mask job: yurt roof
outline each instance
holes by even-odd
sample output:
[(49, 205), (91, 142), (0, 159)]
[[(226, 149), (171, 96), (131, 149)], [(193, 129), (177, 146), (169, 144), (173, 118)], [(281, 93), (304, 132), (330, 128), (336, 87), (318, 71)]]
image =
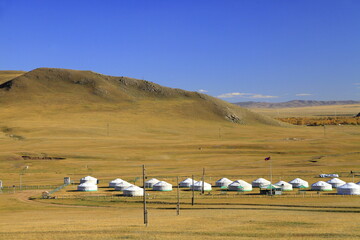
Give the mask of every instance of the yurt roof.
[(146, 181), (146, 183), (156, 183), (161, 181), (155, 178), (153, 178), (151, 179)]
[(251, 185), (251, 184), (243, 180), (237, 180), (233, 182), (229, 185), (236, 185), (234, 184), (245, 185)]
[(116, 179), (112, 180), (111, 183), (119, 183), (125, 181), (119, 178)]
[(346, 182), (340, 179), (336, 178), (332, 178), (332, 179), (327, 181), (327, 183), (344, 183), (345, 185)]
[(116, 186), (127, 185), (134, 185), (126, 181), (120, 181), (122, 182), (118, 182), (116, 185)]
[(282, 186), (280, 185), (284, 185), (291, 186), (289, 185), (293, 186), (289, 183), (284, 181), (280, 181), (276, 183), (273, 185)]
[(254, 182), (266, 182), (268, 183), (271, 182), (263, 178), (259, 178), (253, 181)]
[(179, 183), (192, 183), (193, 180), (194, 182), (194, 183), (197, 181), (190, 178), (188, 178), (184, 180)]
[[(194, 186), (202, 186), (202, 181), (197, 181), (199, 182), (194, 183)], [(211, 184), (204, 182), (204, 186), (207, 185), (207, 186), (211, 186)]]
[(95, 178), (90, 176), (86, 176), (86, 177), (81, 178), (81, 180), (98, 180)]
[(323, 181), (319, 181), (317, 182), (312, 184), (311, 186), (330, 186), (332, 185)]
[(153, 185), (156, 186), (173, 186), (171, 184), (164, 181), (160, 181), (155, 184)]
[(292, 180), (288, 183), (299, 183), (308, 182), (300, 178), (296, 178)]
[(232, 182), (230, 179), (226, 178), (222, 178), (216, 181), (217, 182), (222, 182), (231, 181)]
[(351, 187), (351, 189), (355, 188), (360, 189), (360, 186), (354, 183), (351, 182), (347, 183), (337, 188), (340, 189), (338, 188), (350, 189)]
[(132, 191), (143, 189), (135, 185), (132, 185), (130, 186), (124, 190), (128, 191)]

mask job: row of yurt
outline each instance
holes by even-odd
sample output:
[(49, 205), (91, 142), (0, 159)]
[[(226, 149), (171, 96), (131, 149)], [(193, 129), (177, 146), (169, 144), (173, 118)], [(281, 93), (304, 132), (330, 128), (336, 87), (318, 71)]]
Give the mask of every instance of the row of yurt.
[(240, 192), (252, 191), (252, 185), (246, 182), (246, 181), (241, 180), (237, 180), (228, 185), (228, 190), (231, 191), (242, 191)]
[(87, 176), (80, 179), (80, 183), (77, 188), (78, 191), (97, 191), (98, 189), (98, 185), (97, 187), (98, 180), (96, 178), (89, 176)]

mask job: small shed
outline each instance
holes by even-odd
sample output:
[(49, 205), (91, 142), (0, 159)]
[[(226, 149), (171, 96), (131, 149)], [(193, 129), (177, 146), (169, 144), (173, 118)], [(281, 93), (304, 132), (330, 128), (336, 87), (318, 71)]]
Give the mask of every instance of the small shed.
[(160, 181), (153, 185), (153, 191), (172, 191), (172, 186), (171, 184), (164, 181)]
[(261, 188), (260, 189), (260, 194), (263, 195), (281, 195), (282, 193), (282, 188), (278, 186), (274, 185), (268, 185), (268, 186)]

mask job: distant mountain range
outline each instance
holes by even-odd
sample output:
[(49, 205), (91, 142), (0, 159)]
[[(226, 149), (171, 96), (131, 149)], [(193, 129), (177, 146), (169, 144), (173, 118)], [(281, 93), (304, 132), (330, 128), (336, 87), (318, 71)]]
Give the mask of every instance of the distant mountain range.
[(288, 108), (305, 107), (315, 106), (336, 105), (343, 105), (360, 104), (360, 101), (355, 101), (351, 100), (345, 101), (325, 101), (305, 100), (294, 100), (290, 101), (277, 103), (261, 102), (247, 101), (249, 102), (238, 102), (233, 104), (238, 105), (247, 108)]

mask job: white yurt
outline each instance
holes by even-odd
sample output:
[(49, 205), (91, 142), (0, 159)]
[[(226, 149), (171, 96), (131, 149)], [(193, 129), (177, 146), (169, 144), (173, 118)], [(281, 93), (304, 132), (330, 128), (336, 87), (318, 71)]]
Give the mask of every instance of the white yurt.
[(292, 184), (289, 183), (284, 181), (280, 181), (276, 183), (273, 185), (280, 187), (281, 187), (282, 191), (292, 191), (293, 189), (293, 188)]
[(252, 191), (252, 185), (249, 183), (245, 181), (241, 180), (237, 180), (228, 185), (228, 190), (231, 191), (239, 191), (243, 192), (248, 191)]
[(84, 182), (86, 183), (80, 183), (82, 184), (78, 185), (77, 190), (80, 191), (97, 191), (98, 189), (97, 185), (95, 184), (93, 184), (88, 182)]
[(184, 180), (179, 183), (179, 187), (185, 187), (183, 188), (187, 187), (190, 187), (193, 183), (194, 181), (194, 183), (198, 182), (190, 178), (188, 178)]
[(122, 181), (122, 182), (116, 184), (114, 190), (117, 191), (122, 191), (127, 188), (133, 185), (133, 184), (130, 183), (126, 181)]
[(123, 195), (126, 196), (134, 197), (135, 196), (143, 196), (144, 194), (144, 189), (134, 185), (131, 186), (123, 190)]
[(152, 188), (154, 184), (158, 183), (159, 182), (161, 181), (155, 178), (153, 178), (145, 182), (145, 188)]
[(341, 186), (337, 187), (337, 194), (342, 195), (360, 195), (360, 186), (354, 183), (350, 183), (352, 182), (348, 183), (347, 183)]
[(172, 191), (172, 186), (171, 184), (164, 181), (160, 181), (153, 185), (153, 190), (156, 191)]
[(85, 176), (87, 177), (84, 177), (80, 179), (80, 183), (91, 183), (96, 185), (98, 182), (99, 181), (95, 178), (90, 176)]
[(109, 182), (109, 187), (115, 188), (113, 187), (117, 186), (115, 185), (122, 182), (125, 181), (119, 178), (118, 178), (116, 179), (115, 179)]
[(252, 187), (257, 188), (262, 188), (267, 186), (270, 185), (270, 181), (267, 180), (263, 178), (259, 178), (255, 180), (252, 183)]
[(327, 181), (327, 183), (331, 184), (333, 188), (336, 188), (345, 184), (346, 184), (346, 182), (342, 180), (337, 178), (333, 178), (333, 179)]
[(216, 187), (229, 187), (227, 186), (233, 182), (234, 181), (232, 181), (227, 178), (222, 178), (215, 182)]
[(309, 186), (308, 182), (299, 178), (296, 178), (288, 182), (291, 184), (292, 184), (293, 188), (308, 188)]
[[(190, 189), (196, 191), (201, 191), (202, 189), (203, 182), (201, 181), (196, 182), (193, 186), (192, 184), (190, 187)], [(211, 191), (212, 189), (212, 188), (211, 184), (204, 182), (204, 191)]]
[(311, 185), (311, 190), (316, 191), (331, 191), (332, 189), (332, 185), (323, 181), (319, 181)]
[(360, 185), (360, 182), (355, 183), (358, 185)]

